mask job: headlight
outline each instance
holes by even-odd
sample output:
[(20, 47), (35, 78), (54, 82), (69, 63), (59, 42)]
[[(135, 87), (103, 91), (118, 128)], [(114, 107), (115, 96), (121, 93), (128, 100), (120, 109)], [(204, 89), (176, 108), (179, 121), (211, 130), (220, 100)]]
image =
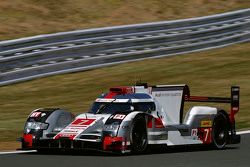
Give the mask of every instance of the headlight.
[(33, 129), (36, 130), (40, 130), (40, 129), (44, 130), (48, 128), (48, 124), (39, 122), (27, 122), (25, 128), (25, 130), (28, 134), (29, 131)]
[(114, 123), (106, 125), (104, 125), (104, 129), (102, 130), (107, 131), (114, 131), (118, 130), (119, 126), (120, 126), (118, 122), (114, 122)]

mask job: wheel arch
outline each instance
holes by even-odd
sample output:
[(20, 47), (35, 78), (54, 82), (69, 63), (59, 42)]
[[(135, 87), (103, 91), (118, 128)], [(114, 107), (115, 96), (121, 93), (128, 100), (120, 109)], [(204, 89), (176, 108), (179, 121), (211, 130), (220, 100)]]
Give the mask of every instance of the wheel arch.
[[(55, 127), (60, 126), (64, 126), (62, 124), (63, 122), (65, 125), (70, 123), (75, 117), (72, 113), (63, 109), (59, 108), (38, 108), (40, 109), (33, 110), (28, 117), (25, 123), (24, 129), (26, 128), (26, 124), (29, 120), (30, 119), (32, 114), (36, 113), (40, 113), (40, 115), (36, 117), (43, 117), (43, 113), (45, 115), (45, 119), (40, 119), (42, 120), (36, 121), (35, 119), (32, 121), (36, 122), (39, 122), (48, 124), (48, 125), (47, 129), (42, 130), (42, 136), (39, 137), (47, 138), (47, 136), (46, 135), (52, 131)], [(64, 121), (65, 122), (60, 121), (60, 125), (57, 122), (60, 117), (66, 117), (69, 119), (67, 120), (63, 119)]]
[(120, 127), (118, 131), (117, 136), (122, 137), (123, 137), (125, 141), (129, 143), (129, 150), (133, 151), (133, 147), (132, 144), (133, 144), (131, 136), (132, 130), (136, 120), (137, 120), (138, 117), (143, 117), (144, 121), (145, 121), (146, 135), (147, 137), (147, 116), (149, 116), (149, 114), (144, 112), (139, 111), (135, 111), (130, 113), (123, 119), (123, 120), (120, 125)]
[(129, 113), (123, 120), (120, 125), (119, 132), (118, 130), (117, 136), (122, 136), (126, 138), (129, 138), (129, 134), (130, 128), (131, 127), (133, 122), (135, 118), (136, 117), (141, 115), (145, 117), (145, 122), (146, 120), (146, 116), (147, 114), (143, 112), (139, 111), (136, 111)]

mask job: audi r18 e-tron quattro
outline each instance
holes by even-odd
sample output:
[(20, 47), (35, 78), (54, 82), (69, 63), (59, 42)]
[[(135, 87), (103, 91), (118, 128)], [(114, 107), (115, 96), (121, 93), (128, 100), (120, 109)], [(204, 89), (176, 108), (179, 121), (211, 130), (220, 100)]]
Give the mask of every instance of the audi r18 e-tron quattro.
[[(130, 152), (139, 153), (143, 152), (151, 145), (164, 145), (168, 146), (187, 145), (210, 145), (220, 149), (225, 147), (228, 144), (235, 144), (240, 142), (240, 136), (236, 135), (235, 128), (235, 122), (234, 115), (239, 111), (239, 87), (235, 86), (231, 87), (231, 97), (227, 98), (223, 97), (190, 96), (189, 87), (186, 85), (164, 85), (148, 86), (146, 83), (134, 86), (111, 87), (108, 93), (103, 94), (94, 101), (88, 112), (75, 116), (71, 112), (58, 108), (43, 108), (32, 111), (25, 124), (23, 136), (21, 139), (22, 145), (22, 149), (28, 149), (47, 150), (51, 149), (76, 150), (86, 150), (91, 149), (123, 153)], [(184, 102), (204, 102), (223, 103), (229, 103), (231, 106), (229, 113), (225, 110), (209, 106), (192, 106), (187, 112), (184, 117)]]

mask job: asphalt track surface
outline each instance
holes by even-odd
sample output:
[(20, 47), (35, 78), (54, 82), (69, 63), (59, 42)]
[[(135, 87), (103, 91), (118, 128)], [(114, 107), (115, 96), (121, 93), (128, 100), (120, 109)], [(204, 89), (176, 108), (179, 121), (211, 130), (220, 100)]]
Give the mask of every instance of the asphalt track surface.
[(79, 167), (77, 166), (86, 167), (104, 167), (108, 166), (121, 167), (168, 167), (166, 166), (175, 167), (183, 167), (181, 166), (189, 167), (231, 167), (250, 167), (250, 134), (242, 134), (242, 139), (241, 144), (237, 145), (232, 145), (223, 150), (216, 150), (205, 148), (188, 148), (184, 147), (178, 148), (171, 148), (167, 150), (163, 149), (159, 152), (160, 151), (156, 151), (150, 152), (144, 155), (128, 155), (122, 156), (99, 153), (56, 154), (45, 154), (47, 155), (36, 153), (14, 154), (6, 154), (0, 155), (0, 167), (13, 167), (11, 166), (19, 167), (25, 167), (29, 166), (36, 167), (47, 167), (51, 166), (55, 167)]

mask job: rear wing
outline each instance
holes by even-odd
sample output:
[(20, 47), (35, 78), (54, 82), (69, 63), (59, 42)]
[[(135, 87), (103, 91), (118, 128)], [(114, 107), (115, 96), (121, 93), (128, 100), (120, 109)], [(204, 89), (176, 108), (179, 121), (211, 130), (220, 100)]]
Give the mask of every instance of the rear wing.
[[(184, 102), (204, 102), (223, 103), (227, 103), (231, 104), (231, 109), (229, 114), (231, 123), (234, 124), (235, 121), (234, 116), (239, 110), (239, 93), (240, 89), (239, 86), (232, 86), (231, 89), (231, 97), (218, 97), (196, 96), (190, 96), (190, 91), (188, 85), (185, 84), (181, 85), (161, 85), (149, 86), (145, 83), (141, 84), (141, 83), (136, 85), (137, 86), (141, 86), (145, 89), (149, 89), (146, 91), (149, 91), (152, 96), (160, 103), (164, 110), (167, 114), (170, 120), (170, 124), (181, 124), (183, 119), (183, 114)], [(142, 93), (140, 89), (135, 87), (136, 92)]]
[(185, 101), (194, 102), (204, 102), (221, 103), (230, 103), (231, 105), (230, 117), (230, 121), (233, 123), (235, 121), (234, 116), (239, 110), (239, 97), (240, 87), (238, 86), (232, 86), (231, 89), (231, 97), (214, 97), (196, 96), (190, 96), (189, 91), (185, 94)]

